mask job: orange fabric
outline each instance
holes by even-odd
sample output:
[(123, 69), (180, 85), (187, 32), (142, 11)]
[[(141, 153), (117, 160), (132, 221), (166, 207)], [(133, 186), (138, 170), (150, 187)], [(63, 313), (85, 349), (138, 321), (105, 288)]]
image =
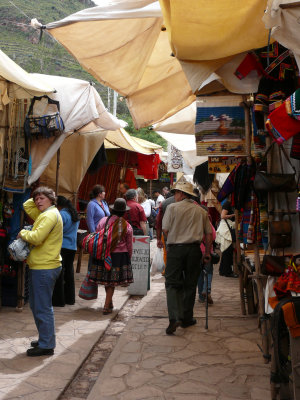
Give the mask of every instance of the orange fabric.
[(276, 306), (279, 302), (279, 300), (277, 296), (273, 296), (275, 297), (269, 297), (268, 301), (270, 305), (274, 310)]

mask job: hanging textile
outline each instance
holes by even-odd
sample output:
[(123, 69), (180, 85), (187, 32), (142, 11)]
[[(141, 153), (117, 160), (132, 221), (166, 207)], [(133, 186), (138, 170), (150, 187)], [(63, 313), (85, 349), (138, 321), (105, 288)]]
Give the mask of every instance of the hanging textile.
[(235, 75), (240, 79), (242, 79), (254, 70), (263, 77), (260, 80), (258, 90), (255, 96), (254, 107), (254, 112), (257, 129), (264, 131), (264, 115), (269, 113), (281, 105), (285, 99), (293, 93), (297, 86), (296, 74), (297, 70), (297, 66), (293, 54), (283, 46), (277, 42), (273, 42), (272, 44), (256, 50), (248, 54), (236, 70)]
[(144, 176), (145, 179), (154, 179), (154, 180), (158, 179), (158, 166), (161, 161), (160, 158), (158, 154), (146, 155), (138, 153), (137, 152), (138, 162), (137, 174), (140, 175)]
[(102, 145), (96, 154), (90, 165), (88, 169), (88, 172), (92, 174), (97, 172), (102, 166), (106, 165), (107, 162), (106, 151), (103, 143)]
[(119, 164), (120, 164), (126, 167), (132, 168), (136, 168), (138, 165), (138, 159), (137, 155), (138, 153), (130, 151), (124, 150), (118, 150), (117, 152), (117, 156), (116, 163)]
[(222, 156), (231, 155), (246, 155), (245, 130), (245, 117), (244, 110), (240, 105), (242, 98), (241, 96), (211, 96), (210, 98), (206, 98), (197, 101), (196, 108), (195, 132), (197, 156), (212, 155), (218, 155)]
[(90, 201), (89, 195), (94, 185), (99, 184), (103, 185), (105, 187), (106, 195), (106, 200), (108, 204), (112, 204), (116, 197), (118, 184), (120, 179), (121, 166), (117, 165), (107, 165), (99, 169), (97, 173), (93, 174), (87, 173), (84, 178), (79, 188), (78, 193), (78, 199)]
[(125, 173), (124, 180), (124, 182), (128, 184), (130, 188), (135, 189), (137, 188), (137, 185), (133, 170), (127, 169)]
[(25, 100), (15, 100), (9, 104), (9, 127), (7, 140), (5, 144), (4, 175), (3, 186), (3, 190), (15, 193), (24, 193), (26, 189), (26, 185), (29, 171), (29, 161), (28, 142), (24, 135), (23, 127), (25, 116), (26, 104)]

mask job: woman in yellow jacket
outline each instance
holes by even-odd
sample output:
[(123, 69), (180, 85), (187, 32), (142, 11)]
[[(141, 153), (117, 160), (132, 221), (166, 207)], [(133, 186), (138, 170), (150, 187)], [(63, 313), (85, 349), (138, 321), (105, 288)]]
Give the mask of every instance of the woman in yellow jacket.
[(27, 260), (29, 267), (29, 301), (39, 336), (38, 340), (31, 342), (31, 348), (27, 350), (27, 356), (53, 355), (55, 346), (55, 331), (54, 316), (52, 304), (52, 296), (55, 282), (61, 271), (61, 258), (60, 253), (62, 244), (63, 232), (63, 223), (59, 212), (55, 206), (55, 194), (52, 189), (45, 187), (38, 187), (33, 193), (33, 197), (25, 202), (23, 205), (25, 211), (34, 222), (32, 230), (21, 230), (18, 236), (30, 244), (31, 250)]

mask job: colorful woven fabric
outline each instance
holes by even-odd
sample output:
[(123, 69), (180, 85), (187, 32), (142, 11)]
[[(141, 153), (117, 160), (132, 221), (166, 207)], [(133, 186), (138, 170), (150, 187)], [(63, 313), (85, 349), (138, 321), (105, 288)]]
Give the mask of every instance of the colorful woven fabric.
[(106, 200), (108, 204), (112, 204), (117, 196), (118, 186), (120, 179), (121, 166), (116, 164), (112, 165), (110, 164), (100, 168), (95, 174), (91, 174), (87, 173), (84, 178), (78, 190), (78, 198), (80, 199), (89, 201), (90, 199), (89, 195), (94, 185), (99, 184), (104, 185), (106, 193)]
[(284, 103), (272, 112), (269, 116), (266, 122), (266, 126), (269, 133), (278, 144), (280, 144), (299, 133), (300, 131), (300, 121), (297, 120), (289, 116), (287, 112), (285, 103)]
[[(119, 241), (125, 237), (127, 230), (127, 225), (126, 221), (122, 218), (118, 218), (114, 223), (110, 225), (108, 223), (109, 219), (108, 217), (107, 224), (98, 232), (89, 234), (83, 239), (82, 247), (97, 260), (104, 260), (104, 265), (107, 270), (110, 270), (112, 265), (111, 258), (110, 254), (116, 247)], [(94, 278), (92, 269), (90, 279)]]
[(251, 195), (251, 209), (249, 223), (247, 235), (247, 243), (249, 244), (254, 243), (258, 243), (260, 244), (262, 240), (260, 226), (260, 211), (258, 201), (258, 199), (254, 191), (255, 190), (252, 190)]
[(297, 120), (300, 120), (300, 89), (298, 89), (285, 101), (286, 109), (288, 115)]
[(291, 294), (289, 293), (292, 291), (298, 293), (300, 293), (300, 277), (299, 272), (295, 272), (295, 268), (293, 262), (292, 264), (291, 262), (285, 271), (278, 279), (274, 286), (274, 290), (279, 299), (286, 296)]
[(238, 164), (231, 172), (225, 181), (217, 196), (217, 200), (220, 202), (221, 202), (229, 195), (234, 192), (234, 184), (237, 168), (238, 168), (240, 164)]
[(300, 132), (293, 137), (290, 153), (290, 157), (295, 159), (300, 160)]

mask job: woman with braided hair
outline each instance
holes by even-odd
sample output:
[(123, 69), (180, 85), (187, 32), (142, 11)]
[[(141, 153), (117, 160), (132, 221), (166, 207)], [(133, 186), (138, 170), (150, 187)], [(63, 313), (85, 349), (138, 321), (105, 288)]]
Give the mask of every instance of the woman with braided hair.
[(98, 260), (94, 258), (92, 262), (91, 273), (96, 269), (96, 281), (105, 287), (106, 295), (105, 303), (103, 309), (103, 313), (104, 315), (112, 313), (113, 308), (113, 304), (112, 300), (114, 292), (115, 286), (127, 286), (133, 282), (133, 276), (131, 264), (132, 249), (133, 231), (131, 226), (123, 217), (124, 213), (130, 208), (126, 205), (125, 199), (117, 198), (114, 203), (115, 204), (109, 206), (111, 214), (109, 217), (105, 217), (101, 219), (97, 227), (97, 232), (108, 227), (106, 250), (106, 254), (111, 255), (103, 260)]

